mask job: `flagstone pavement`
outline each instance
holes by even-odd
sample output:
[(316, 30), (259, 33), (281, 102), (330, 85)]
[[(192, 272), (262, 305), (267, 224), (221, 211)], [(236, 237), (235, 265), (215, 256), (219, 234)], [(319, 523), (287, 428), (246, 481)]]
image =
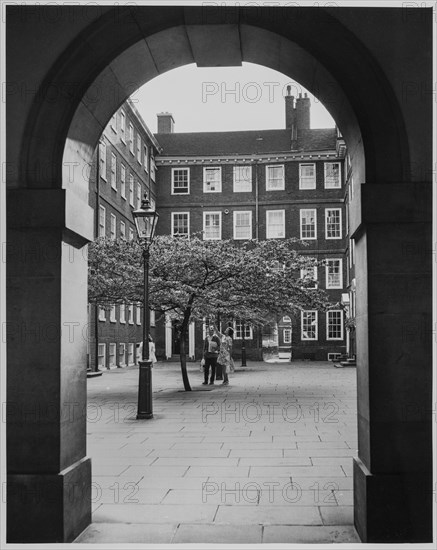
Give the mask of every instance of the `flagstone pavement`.
[(254, 362), (230, 375), (230, 385), (203, 386), (198, 363), (188, 363), (188, 370), (193, 392), (184, 392), (178, 363), (157, 363), (153, 369), (153, 397), (154, 419), (136, 420), (138, 367), (105, 371), (102, 376), (88, 380), (87, 431), (87, 452), (92, 461), (92, 524), (76, 539), (75, 543), (138, 543), (147, 544), (192, 543), (250, 544), (259, 543), (359, 543), (353, 523), (352, 457), (357, 455), (356, 398), (356, 368), (336, 368), (329, 362), (294, 362), (277, 364)]

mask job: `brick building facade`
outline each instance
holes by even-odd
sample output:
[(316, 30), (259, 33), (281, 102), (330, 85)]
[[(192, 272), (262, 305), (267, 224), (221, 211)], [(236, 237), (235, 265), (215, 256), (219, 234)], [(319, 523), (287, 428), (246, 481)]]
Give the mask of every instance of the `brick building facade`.
[[(349, 284), (346, 261), (347, 225), (345, 206), (345, 144), (337, 129), (310, 129), (310, 99), (301, 96), (296, 99), (289, 94), (285, 99), (285, 129), (253, 131), (195, 133), (175, 133), (173, 116), (169, 113), (158, 114), (158, 132), (155, 136), (162, 149), (158, 157), (157, 198), (160, 217), (157, 234), (189, 235), (202, 232), (205, 239), (258, 239), (296, 237), (306, 241), (305, 253), (326, 261), (327, 265), (317, 273), (317, 286), (326, 290), (332, 303), (339, 303)], [(279, 319), (278, 344), (281, 349), (288, 348), (294, 358), (325, 360), (346, 352), (346, 341), (343, 308), (339, 308), (325, 313), (313, 311), (302, 312), (300, 319)], [(174, 327), (163, 321), (156, 329), (157, 353), (162, 358), (170, 358), (178, 353)], [(245, 325), (247, 357), (258, 360), (261, 356), (262, 336), (257, 329)], [(204, 328), (200, 322), (190, 326), (188, 347), (190, 358), (200, 357)], [(242, 325), (236, 324), (234, 351), (237, 358), (242, 340)]]
[[(95, 221), (95, 238), (122, 239), (132, 240), (137, 237), (131, 211), (139, 206), (146, 190), (152, 205), (156, 203), (156, 173), (155, 158), (159, 148), (157, 141), (148, 129), (132, 102), (128, 100), (116, 111), (104, 130), (94, 155), (90, 173), (89, 204), (94, 209)], [(136, 347), (142, 340), (142, 308), (137, 304), (114, 305), (109, 310), (89, 304), (89, 328), (88, 365), (91, 370), (121, 367), (136, 364)], [(98, 369), (96, 367), (96, 354), (98, 358)]]

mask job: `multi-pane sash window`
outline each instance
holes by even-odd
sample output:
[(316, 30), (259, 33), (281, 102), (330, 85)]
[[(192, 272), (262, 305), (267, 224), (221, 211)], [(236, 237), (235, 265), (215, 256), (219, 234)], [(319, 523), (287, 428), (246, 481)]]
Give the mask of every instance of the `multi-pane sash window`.
[(325, 268), (326, 272), (326, 289), (339, 289), (343, 288), (342, 279), (342, 259), (327, 259)]
[(178, 212), (176, 213), (172, 213), (172, 236), (185, 237), (189, 236), (189, 212)]
[(189, 194), (190, 174), (190, 168), (172, 168), (172, 194)]
[(106, 319), (106, 312), (104, 308), (100, 306), (99, 305), (98, 312), (98, 317), (100, 321), (105, 321)]
[(100, 205), (99, 210), (99, 237), (103, 237), (103, 239), (106, 235), (106, 210), (104, 206)]
[(141, 208), (141, 201), (142, 203), (141, 196), (141, 186), (140, 182), (137, 182), (136, 193), (137, 207), (138, 209)]
[(135, 240), (134, 239), (134, 232), (133, 228), (130, 227), (129, 230), (129, 241)]
[(290, 344), (291, 342), (291, 340), (292, 332), (290, 328), (286, 328), (284, 329), (283, 330), (283, 340), (284, 344)]
[(134, 343), (128, 343), (128, 365), (133, 365), (135, 364), (134, 349)]
[(130, 324), (134, 324), (134, 307), (131, 303), (128, 307), (128, 323)]
[(116, 366), (116, 344), (114, 343), (110, 343), (109, 346), (109, 353), (108, 364), (109, 368), (115, 368)]
[(234, 211), (234, 239), (252, 239), (252, 211)]
[(134, 198), (134, 178), (132, 174), (129, 174), (129, 201), (131, 206), (134, 207), (135, 207)]
[(341, 216), (341, 208), (336, 208), (334, 209), (325, 209), (325, 229), (326, 239), (342, 239)]
[(284, 190), (285, 186), (284, 177), (284, 165), (273, 165), (269, 166), (266, 166), (266, 191), (277, 190)]
[(316, 167), (314, 163), (306, 163), (304, 164), (299, 164), (299, 189), (316, 189)]
[(328, 340), (343, 340), (343, 314), (342, 310), (331, 310), (326, 312), (327, 339)]
[(148, 160), (149, 162), (148, 153), (148, 149), (147, 145), (144, 145), (143, 150), (144, 148), (144, 169), (147, 173), (149, 169), (148, 166)]
[(234, 166), (233, 171), (233, 192), (252, 192), (252, 168), (249, 164), (248, 166)]
[(126, 362), (126, 346), (124, 343), (120, 343), (119, 346), (118, 362), (119, 366), (125, 366)]
[(124, 111), (120, 111), (120, 126), (121, 142), (122, 140), (125, 144), (126, 123), (126, 117)]
[(300, 238), (309, 240), (317, 238), (316, 233), (316, 209), (300, 209)]
[(154, 158), (152, 157), (150, 161), (150, 172), (151, 172), (150, 176), (153, 182), (154, 180), (155, 182), (156, 172), (156, 166)]
[(243, 339), (243, 326), (244, 328), (244, 338), (245, 340), (249, 340), (253, 339), (253, 331), (252, 326), (248, 323), (244, 323), (241, 321), (237, 320), (234, 324), (234, 335), (235, 339)]
[(140, 306), (136, 306), (136, 323), (137, 325), (141, 325), (141, 308)]
[(137, 133), (137, 140), (136, 144), (137, 152), (137, 160), (141, 165), (141, 155), (142, 145), (142, 141), (141, 137), (139, 133)]
[(324, 162), (324, 174), (325, 188), (341, 188), (340, 167), (340, 163), (334, 162), (335, 163), (329, 162)]
[(98, 366), (99, 370), (106, 368), (106, 344), (98, 344)]
[(111, 152), (111, 170), (110, 179), (111, 187), (116, 190), (117, 188), (116, 179), (116, 175), (117, 159), (115, 154)]
[(120, 222), (120, 238), (124, 240), (126, 239), (126, 226), (125, 222), (121, 221)]
[(120, 173), (120, 187), (121, 197), (125, 199), (126, 197), (126, 168), (124, 164), (121, 164)]
[(318, 312), (315, 310), (307, 310), (305, 311), (301, 311), (301, 340), (318, 340)]
[(107, 180), (107, 173), (106, 152), (106, 144), (104, 141), (100, 141), (99, 144), (99, 148), (100, 170), (100, 177), (104, 179), (105, 180)]
[(116, 133), (117, 131), (117, 129), (116, 114), (115, 112), (111, 118), (110, 123), (110, 125), (112, 130)]
[(221, 167), (204, 167), (204, 192), (221, 192)]
[(110, 238), (113, 240), (117, 239), (116, 238), (116, 217), (115, 215), (111, 213), (110, 216)]
[(313, 289), (317, 288), (317, 268), (318, 267), (314, 266), (313, 267), (309, 267), (305, 269), (301, 269), (300, 272), (300, 278), (305, 281), (309, 283), (309, 284), (310, 285), (305, 287), (309, 289)]
[(128, 141), (129, 149), (132, 154), (134, 154), (134, 128), (132, 123), (129, 123), (129, 130)]
[(125, 304), (121, 304), (120, 307), (120, 323), (123, 323), (123, 325), (126, 321), (125, 316)]
[(204, 212), (203, 217), (203, 230), (204, 240), (221, 240), (221, 212)]
[(285, 238), (285, 210), (266, 210), (266, 238)]

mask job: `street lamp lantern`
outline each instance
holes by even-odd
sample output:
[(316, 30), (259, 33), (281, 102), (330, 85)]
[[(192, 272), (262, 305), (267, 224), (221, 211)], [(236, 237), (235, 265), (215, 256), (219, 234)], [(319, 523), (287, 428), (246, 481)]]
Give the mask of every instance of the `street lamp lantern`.
[(141, 204), (141, 207), (133, 211), (132, 214), (135, 222), (138, 238), (143, 242), (150, 245), (153, 240), (157, 222), (159, 215), (151, 206), (146, 193), (144, 193), (144, 197)]
[(150, 321), (148, 280), (149, 271), (150, 247), (152, 243), (158, 218), (158, 213), (151, 207), (146, 192), (140, 208), (132, 212), (139, 240), (143, 246), (143, 260), (144, 288), (143, 312), (142, 321), (143, 332), (142, 339), (142, 358), (139, 362), (139, 378), (137, 419), (148, 419), (153, 418), (152, 387), (152, 365), (149, 355), (149, 343)]

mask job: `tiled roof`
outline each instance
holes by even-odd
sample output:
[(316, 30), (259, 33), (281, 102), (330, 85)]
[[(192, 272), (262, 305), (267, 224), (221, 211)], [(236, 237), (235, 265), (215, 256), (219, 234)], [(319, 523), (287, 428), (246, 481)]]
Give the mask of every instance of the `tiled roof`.
[[(292, 150), (291, 144), (291, 130), (262, 130), (258, 131), (213, 132), (191, 133), (168, 133), (154, 134), (163, 150), (160, 156), (190, 156), (241, 155), (269, 153), (288, 152)], [(319, 151), (335, 149), (336, 145), (336, 131), (334, 127), (329, 129), (311, 129), (299, 131), (296, 145), (293, 150), (302, 151)]]

